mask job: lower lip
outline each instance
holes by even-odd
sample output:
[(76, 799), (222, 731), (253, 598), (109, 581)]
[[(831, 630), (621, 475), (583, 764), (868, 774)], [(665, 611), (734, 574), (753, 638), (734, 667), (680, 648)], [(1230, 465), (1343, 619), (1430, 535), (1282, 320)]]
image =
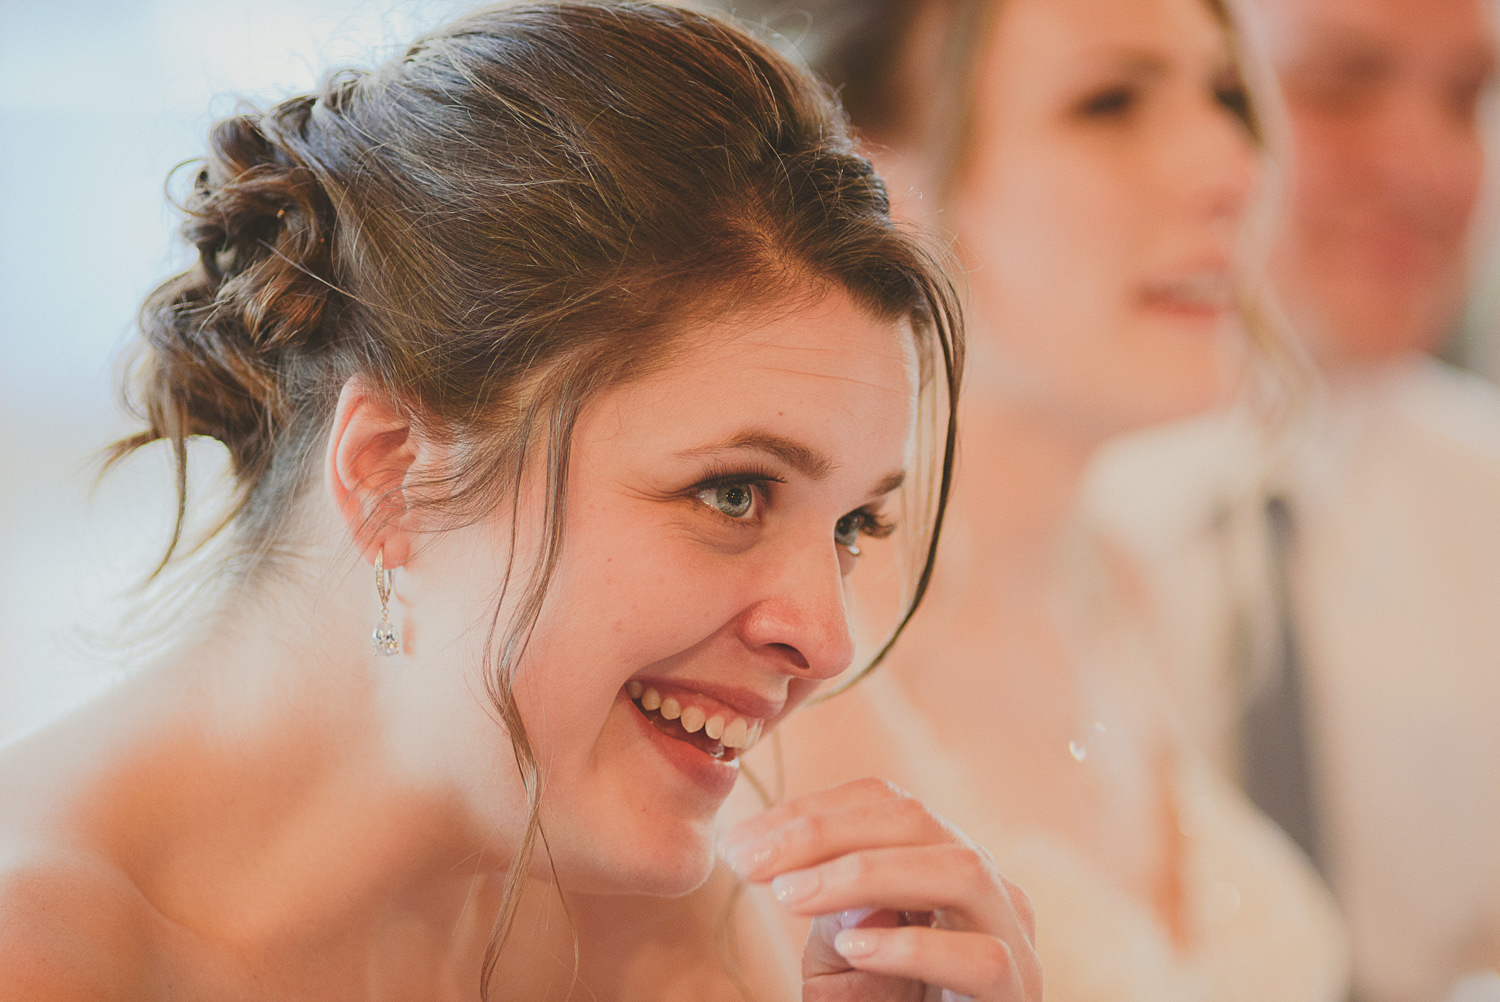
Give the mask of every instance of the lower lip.
[(708, 793), (721, 800), (729, 796), (739, 775), (738, 760), (726, 761), (715, 759), (690, 744), (667, 736), (657, 729), (622, 691), (618, 698), (625, 702), (625, 710), (633, 717), (644, 736), (669, 763), (688, 779)]
[(1208, 324), (1220, 324), (1227, 320), (1233, 312), (1229, 307), (1217, 305), (1151, 298), (1145, 298), (1143, 302), (1144, 309), (1154, 315)]

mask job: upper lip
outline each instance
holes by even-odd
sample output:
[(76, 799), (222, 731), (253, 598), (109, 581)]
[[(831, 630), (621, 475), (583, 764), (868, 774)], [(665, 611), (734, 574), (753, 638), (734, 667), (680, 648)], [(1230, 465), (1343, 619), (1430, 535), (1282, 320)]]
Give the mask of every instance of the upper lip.
[(1186, 259), (1174, 265), (1156, 270), (1146, 283), (1152, 285), (1163, 285), (1205, 277), (1232, 279), (1235, 274), (1234, 263), (1230, 257), (1222, 254), (1210, 254), (1199, 257)]
[(660, 689), (685, 690), (705, 696), (741, 716), (752, 719), (771, 720), (781, 713), (787, 702), (787, 692), (770, 695), (731, 685), (687, 678), (636, 676), (632, 679), (646, 686)]

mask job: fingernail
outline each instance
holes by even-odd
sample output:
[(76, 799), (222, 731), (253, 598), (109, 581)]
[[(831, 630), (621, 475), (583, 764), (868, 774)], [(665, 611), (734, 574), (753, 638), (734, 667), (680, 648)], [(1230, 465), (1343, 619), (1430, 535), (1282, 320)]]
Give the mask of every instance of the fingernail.
[(833, 941), (834, 948), (841, 955), (847, 958), (854, 959), (867, 957), (875, 953), (878, 945), (878, 936), (866, 929), (846, 929), (836, 934)]
[(794, 904), (807, 898), (817, 891), (820, 885), (820, 880), (816, 870), (803, 870), (782, 874), (774, 878), (770, 884), (777, 901), (783, 904)]
[(775, 854), (774, 844), (752, 842), (747, 844), (729, 843), (720, 845), (720, 854), (728, 866), (742, 879), (759, 870), (771, 860)]

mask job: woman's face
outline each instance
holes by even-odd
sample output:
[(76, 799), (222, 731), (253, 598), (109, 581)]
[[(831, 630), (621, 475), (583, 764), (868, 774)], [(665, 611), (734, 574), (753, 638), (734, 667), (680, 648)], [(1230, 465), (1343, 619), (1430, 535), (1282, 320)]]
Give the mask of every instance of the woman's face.
[(1258, 171), (1258, 154), (1232, 107), (1243, 96), (1225, 36), (1202, 0), (1001, 0), (991, 40), (978, 63), (971, 137), (949, 209), (968, 273), (976, 332), (972, 383), (977, 393), (994, 387), (1022, 406), (1094, 439), (1203, 408), (1224, 393), (1227, 335), (1236, 330), (1235, 290), (1241, 223)]
[[(547, 599), (515, 681), (514, 692), (544, 779), (542, 820), (551, 855), (566, 886), (584, 892), (685, 893), (709, 873), (714, 817), (739, 774), (736, 756), (821, 683), (849, 666), (854, 651), (846, 609), (846, 580), (859, 563), (854, 548), (870, 542), (860, 527), (879, 529), (887, 500), (903, 476), (913, 435), (917, 375), (908, 326), (873, 321), (839, 290), (809, 306), (802, 300), (771, 314), (718, 320), (690, 334), (667, 368), (596, 395), (581, 413), (572, 447), (564, 548)], [(433, 548), (446, 601), (464, 610), (442, 629), (465, 635), (472, 661), (512, 524), (446, 534)], [(434, 740), (449, 745), (451, 759), (477, 766), (470, 794), (487, 799), (498, 828), (513, 830), (521, 803), (507, 736), (472, 708), (465, 727), (450, 715)], [(534, 520), (523, 510), (518, 522), (526, 551), (535, 552)], [(486, 706), (475, 673), (464, 682), (473, 707)]]

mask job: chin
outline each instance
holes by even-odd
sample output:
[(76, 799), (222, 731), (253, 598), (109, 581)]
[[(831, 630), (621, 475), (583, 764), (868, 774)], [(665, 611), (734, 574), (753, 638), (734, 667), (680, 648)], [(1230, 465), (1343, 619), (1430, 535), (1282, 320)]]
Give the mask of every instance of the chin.
[(1197, 416), (1229, 402), (1232, 396), (1226, 384), (1218, 379), (1197, 385), (1160, 385), (1150, 395), (1124, 394), (1107, 413), (1101, 416), (1099, 437), (1102, 442), (1117, 437), (1145, 431)]
[(1365, 315), (1343, 323), (1336, 330), (1331, 328), (1325, 333), (1324, 355), (1334, 362), (1375, 363), (1416, 353), (1429, 353), (1439, 350), (1448, 332), (1449, 311), (1410, 308), (1400, 309), (1407, 304), (1396, 304), (1396, 308), (1379, 315)]
[(560, 882), (570, 890), (578, 893), (602, 895), (642, 895), (654, 897), (677, 897), (693, 892), (708, 879), (715, 865), (713, 827), (711, 823), (704, 827), (688, 825), (671, 834), (660, 831), (638, 832), (628, 836), (622, 831), (606, 846), (594, 846), (591, 860), (575, 866), (567, 866), (559, 859), (557, 869)]
[(696, 890), (706, 882), (713, 871), (714, 859), (711, 851), (707, 851), (694, 863), (645, 881), (634, 893), (658, 897), (672, 898), (686, 895)]
[(715, 865), (714, 842), (715, 826), (711, 823), (701, 829), (693, 825), (691, 831), (660, 843), (661, 849), (648, 871), (641, 874), (639, 893), (668, 897), (684, 895), (694, 891), (708, 879)]
[(1299, 290), (1301, 298), (1286, 296), (1295, 333), (1307, 339), (1318, 360), (1330, 368), (1377, 363), (1407, 354), (1437, 351), (1458, 320), (1465, 286), (1460, 276), (1449, 276), (1440, 281), (1377, 282), (1362, 275), (1336, 283), (1328, 282), (1308, 290)]

